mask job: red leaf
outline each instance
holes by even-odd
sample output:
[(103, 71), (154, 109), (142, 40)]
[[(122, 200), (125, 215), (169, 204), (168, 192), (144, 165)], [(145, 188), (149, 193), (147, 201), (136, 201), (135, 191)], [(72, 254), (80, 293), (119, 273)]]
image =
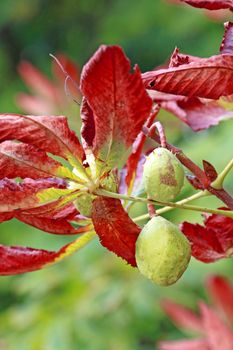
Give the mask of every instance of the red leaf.
[(220, 48), (221, 55), (222, 54), (233, 54), (233, 23), (229, 22), (224, 23), (225, 31), (222, 42)]
[(204, 8), (209, 10), (228, 9), (233, 10), (233, 4), (232, 0), (182, 0), (180, 1), (185, 2), (190, 5), (194, 7), (200, 8)]
[(233, 331), (232, 333), (214, 311), (212, 311), (206, 304), (202, 303), (201, 302), (200, 306), (202, 314), (203, 324), (205, 332), (207, 335), (208, 343), (211, 349), (212, 350), (217, 350), (221, 349), (228, 350), (232, 350), (233, 348)]
[(70, 222), (66, 218), (60, 219), (49, 218), (40, 216), (32, 216), (22, 212), (20, 213), (15, 215), (15, 218), (25, 223), (43, 231), (54, 234), (66, 235), (70, 235), (83, 233), (89, 230), (90, 226), (89, 225), (77, 228), (73, 227)]
[(209, 57), (211, 58), (201, 58), (196, 61), (176, 67), (152, 71), (142, 74), (144, 84), (147, 89), (151, 89), (158, 90), (163, 92), (191, 97), (200, 97), (212, 99), (218, 99), (219, 97), (229, 95), (233, 93), (233, 86), (232, 82), (233, 78), (233, 55), (225, 54)]
[(181, 228), (183, 232), (187, 237), (190, 241), (192, 246), (192, 255), (197, 259), (207, 263), (209, 262), (213, 262), (220, 259), (232, 256), (233, 246), (233, 219), (220, 215), (215, 214), (208, 217), (204, 222), (204, 226), (197, 224), (193, 224), (185, 222), (182, 224)]
[(169, 64), (169, 68), (173, 67), (177, 67), (184, 64), (188, 64), (192, 62), (196, 62), (199, 61), (200, 58), (198, 57), (185, 54), (180, 53), (179, 48), (176, 47), (173, 52), (171, 56)]
[[(182, 101), (178, 101), (176, 104), (178, 108), (173, 110), (174, 114), (191, 127), (193, 131), (198, 131), (203, 130), (215, 125), (218, 125), (221, 121), (233, 118), (233, 112), (225, 109), (219, 105), (217, 101), (211, 101), (201, 100), (197, 98), (186, 98)], [(180, 115), (180, 111), (182, 111), (183, 115)]]
[(212, 276), (214, 277), (210, 277), (207, 281), (207, 288), (213, 300), (215, 305), (217, 306), (219, 313), (224, 312), (225, 315), (228, 320), (232, 323), (233, 323), (233, 288), (226, 278), (219, 276)]
[(182, 327), (181, 328), (186, 330), (191, 331), (202, 333), (203, 329), (202, 322), (200, 318), (193, 312), (189, 309), (185, 307), (175, 303), (169, 300), (164, 300), (161, 305), (163, 309), (166, 313), (178, 327)]
[(83, 144), (85, 149), (92, 148), (93, 143), (95, 138), (95, 121), (93, 113), (85, 97), (82, 100), (81, 110), (82, 128), (81, 126), (82, 144)]
[(203, 160), (203, 164), (204, 170), (206, 175), (210, 181), (211, 182), (213, 182), (218, 176), (218, 174), (216, 170), (213, 165), (208, 162), (205, 160)]
[[(87, 242), (87, 238), (85, 235), (78, 238), (72, 242), (64, 246), (59, 250), (57, 252), (23, 247), (6, 246), (0, 245), (0, 275), (10, 275), (19, 274), (36, 270), (43, 268), (48, 265), (53, 264), (69, 256), (75, 252), (83, 247)], [(89, 239), (92, 239), (93, 233), (89, 231)]]
[(65, 188), (64, 182), (57, 179), (50, 179), (36, 180), (26, 179), (20, 183), (16, 183), (15, 181), (4, 178), (6, 179), (0, 180), (0, 212), (8, 212), (20, 209), (26, 209), (37, 206), (39, 204), (39, 200), (37, 194), (40, 190), (49, 188), (53, 187), (60, 188)]
[(135, 253), (135, 244), (138, 236), (141, 230), (129, 217), (123, 208), (121, 204), (120, 200), (109, 198), (102, 197), (98, 197), (93, 203), (92, 218), (95, 230), (100, 239), (101, 244), (109, 250), (113, 252), (120, 257), (124, 259), (133, 266), (136, 266)]
[(28, 94), (23, 93), (19, 93), (16, 97), (16, 102), (19, 107), (24, 111), (31, 114), (36, 115), (42, 115), (40, 114), (48, 115), (52, 115), (56, 113), (58, 109), (58, 105), (42, 97), (35, 95), (37, 96), (32, 96)]
[[(121, 48), (117, 46), (101, 46), (88, 63), (84, 67), (81, 77), (81, 89), (86, 99), (89, 106), (89, 112), (92, 116), (88, 118), (85, 112), (85, 118), (83, 118), (84, 126), (83, 130), (91, 130), (91, 136), (83, 132), (87, 145), (92, 146), (94, 153), (103, 161), (109, 165), (114, 165), (118, 162), (120, 157), (128, 147), (132, 144), (150, 113), (152, 105), (152, 101), (147, 94), (143, 86), (139, 69), (135, 67), (134, 72), (130, 74), (130, 63), (124, 54)], [(94, 119), (95, 123), (95, 133), (93, 138), (93, 130), (88, 123)]]
[(44, 98), (53, 102), (54, 103), (58, 102), (59, 98), (58, 93), (58, 91), (55, 85), (39, 70), (35, 67), (29, 62), (25, 61), (23, 61), (19, 64), (18, 69), (19, 73), (21, 77), (27, 85), (30, 88), (37, 94), (44, 97)]
[(181, 121), (185, 123), (191, 127), (193, 131), (198, 131), (203, 130), (215, 125), (219, 124), (220, 121), (229, 119), (233, 117), (233, 112), (229, 110), (226, 110), (222, 107), (221, 107), (217, 101), (211, 101), (206, 99), (202, 99), (195, 97), (190, 98), (178, 95), (174, 95), (162, 93), (150, 90), (150, 95), (155, 102), (159, 103), (162, 108), (173, 114), (178, 117)]
[(66, 118), (62, 116), (26, 116), (14, 114), (10, 115), (5, 114), (0, 116), (0, 128), (1, 130), (0, 141), (11, 140), (18, 140), (35, 146), (45, 151), (62, 157), (66, 159), (72, 155), (81, 160), (83, 156), (83, 151), (78, 139), (73, 131), (70, 130)]
[(206, 341), (201, 339), (196, 339), (194, 340), (184, 340), (178, 341), (164, 342), (160, 342), (159, 345), (158, 349), (161, 350), (212, 350)]
[(56, 252), (37, 249), (28, 248), (20, 247), (9, 247), (0, 245), (0, 275), (10, 275), (23, 273), (40, 269), (42, 268), (47, 264), (54, 261), (57, 256)]
[(11, 220), (14, 216), (14, 213), (10, 212), (7, 212), (3, 213), (5, 212), (0, 212), (0, 223), (4, 222), (5, 221)]
[(14, 178), (19, 177), (24, 178), (29, 177), (33, 179), (43, 178), (47, 178), (51, 176), (56, 176), (56, 171), (62, 164), (58, 162), (47, 156), (45, 152), (31, 145), (23, 144), (10, 141), (5, 141), (0, 144), (0, 178)]

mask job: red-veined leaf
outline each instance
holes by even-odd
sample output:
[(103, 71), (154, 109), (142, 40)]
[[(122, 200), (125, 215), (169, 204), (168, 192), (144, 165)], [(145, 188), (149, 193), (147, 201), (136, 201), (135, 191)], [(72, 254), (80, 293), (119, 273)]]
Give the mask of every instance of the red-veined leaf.
[(222, 42), (220, 48), (221, 55), (222, 54), (233, 54), (233, 23), (229, 22), (227, 22), (224, 24), (225, 30)]
[(4, 114), (0, 116), (0, 126), (1, 132), (0, 137), (0, 141), (11, 140), (18, 140), (35, 146), (45, 151), (69, 160), (70, 157), (75, 157), (81, 161), (83, 156), (83, 151), (78, 139), (73, 131), (70, 130), (66, 118), (62, 116), (28, 116), (12, 114), (10, 115)]
[(203, 130), (215, 125), (219, 124), (221, 121), (233, 118), (233, 112), (229, 110), (224, 109), (219, 103), (219, 101), (213, 101), (205, 99), (201, 99), (196, 97), (189, 98), (184, 96), (167, 94), (150, 90), (150, 95), (154, 101), (158, 103), (164, 109), (173, 114), (186, 124), (191, 127), (193, 131), (198, 131)]
[(233, 10), (233, 1), (231, 0), (182, 0), (180, 1), (185, 2), (190, 5), (194, 7), (200, 8), (204, 8), (210, 10), (228, 9)]
[(58, 162), (47, 156), (45, 152), (31, 145), (9, 141), (5, 141), (0, 144), (0, 178), (14, 178), (19, 177), (24, 178), (29, 177), (33, 179), (46, 178), (59, 175), (59, 169), (65, 169), (62, 164)]
[(193, 340), (186, 340), (176, 341), (160, 342), (159, 345), (158, 349), (161, 350), (212, 350), (206, 341), (201, 339), (197, 339)]
[(201, 333), (203, 332), (203, 328), (201, 319), (194, 312), (187, 308), (181, 305), (175, 303), (170, 300), (163, 300), (161, 304), (161, 305), (163, 309), (169, 317), (177, 326), (189, 331)]
[(23, 273), (32, 271), (37, 270), (42, 268), (46, 265), (54, 261), (57, 255), (56, 252), (30, 248), (18, 247), (11, 247), (0, 245), (0, 275), (11, 275)]
[(217, 306), (219, 313), (219, 314), (224, 313), (226, 317), (226, 319), (233, 323), (233, 288), (226, 278), (219, 276), (212, 276), (206, 281), (207, 288), (215, 306)]
[(93, 201), (92, 218), (95, 230), (100, 239), (101, 244), (109, 250), (113, 252), (120, 257), (124, 259), (133, 266), (136, 266), (135, 253), (135, 244), (138, 236), (141, 230), (129, 217), (122, 206), (120, 200), (116, 199), (109, 198), (103, 197), (99, 197)]
[[(150, 113), (152, 105), (152, 101), (147, 94), (143, 86), (139, 69), (135, 67), (134, 72), (130, 73), (130, 63), (124, 54), (121, 48), (117, 46), (101, 46), (88, 63), (84, 66), (81, 77), (81, 88), (82, 92), (85, 97), (91, 111), (92, 117), (88, 117), (83, 118), (83, 123), (87, 123), (94, 119), (95, 125), (95, 134), (90, 136), (86, 133), (82, 133), (87, 145), (92, 147), (95, 155), (102, 161), (111, 167), (118, 162), (128, 147), (132, 144)], [(90, 129), (90, 125), (84, 125), (83, 130)]]
[(21, 183), (17, 183), (14, 181), (6, 178), (0, 181), (0, 213), (8, 212), (20, 209), (26, 209), (41, 205), (42, 204), (38, 196), (41, 191), (52, 188), (60, 189), (60, 191), (66, 191), (66, 186), (64, 181), (57, 179), (46, 179), (40, 180), (24, 179)]
[(57, 252), (23, 247), (11, 246), (6, 246), (0, 245), (0, 275), (13, 275), (38, 270), (55, 263), (58, 262), (71, 255), (86, 245), (89, 241), (95, 237), (95, 233), (92, 231), (90, 231), (63, 247)]
[(152, 89), (167, 93), (192, 97), (200, 97), (212, 99), (217, 99), (222, 96), (232, 95), (233, 91), (233, 86), (232, 82), (233, 78), (233, 55), (224, 54), (210, 57), (211, 58), (201, 58), (198, 60), (187, 64), (183, 64), (177, 67), (173, 67), (165, 69), (151, 71), (146, 73), (142, 74), (144, 84), (147, 89)]
[(215, 312), (210, 309), (206, 304), (202, 303), (201, 302), (200, 307), (202, 314), (203, 324), (205, 332), (207, 335), (207, 340), (211, 350), (217, 350), (221, 349), (228, 350), (232, 350), (233, 348), (233, 333), (224, 323)]
[(180, 226), (183, 232), (191, 242), (192, 250), (192, 255), (197, 259), (207, 263), (216, 261), (217, 260), (228, 257), (231, 257), (233, 252), (233, 219), (225, 216), (219, 215), (214, 214), (206, 218), (204, 222), (204, 226), (197, 224), (193, 224), (185, 222)]
[[(69, 220), (65, 218), (61, 219), (57, 219), (39, 216), (32, 216), (22, 212), (17, 214), (15, 214), (15, 218), (25, 223), (43, 231), (54, 234), (65, 235), (71, 235), (78, 234), (86, 232), (90, 229), (90, 225), (88, 225), (81, 227), (76, 228), (72, 226), (72, 225)], [(76, 221), (78, 224), (77, 220)]]

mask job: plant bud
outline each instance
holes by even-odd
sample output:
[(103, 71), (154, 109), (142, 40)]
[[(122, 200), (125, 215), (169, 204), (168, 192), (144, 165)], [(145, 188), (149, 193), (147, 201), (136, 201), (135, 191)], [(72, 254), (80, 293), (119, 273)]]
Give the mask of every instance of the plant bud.
[(145, 189), (149, 198), (154, 200), (161, 201), (169, 201), (174, 199), (179, 193), (183, 185), (184, 179), (184, 172), (183, 168), (181, 164), (174, 155), (170, 151), (165, 148), (155, 148), (155, 150), (149, 154), (144, 165), (143, 176), (143, 181)]
[(143, 228), (136, 242), (136, 260), (139, 271), (146, 277), (150, 279), (157, 284), (163, 286), (167, 286), (175, 283), (182, 275), (188, 266), (191, 256), (191, 247), (189, 242), (176, 225), (163, 218), (164, 217), (153, 217)]

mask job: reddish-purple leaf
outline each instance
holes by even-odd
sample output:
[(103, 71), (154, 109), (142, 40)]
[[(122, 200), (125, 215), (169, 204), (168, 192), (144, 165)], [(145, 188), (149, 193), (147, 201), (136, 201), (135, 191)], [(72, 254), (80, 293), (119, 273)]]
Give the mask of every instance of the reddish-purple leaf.
[(202, 314), (203, 324), (205, 332), (207, 335), (207, 340), (211, 350), (217, 350), (221, 349), (228, 350), (232, 350), (233, 348), (233, 333), (224, 323), (215, 312), (210, 309), (206, 304), (202, 303), (201, 302), (200, 306)]
[(124, 259), (133, 266), (136, 266), (135, 253), (135, 244), (138, 236), (141, 230), (129, 217), (122, 206), (120, 200), (109, 198), (103, 197), (99, 197), (93, 201), (92, 218), (95, 230), (100, 239), (101, 244), (109, 250), (113, 252), (120, 257)]
[(201, 339), (197, 339), (193, 340), (188, 340), (161, 342), (160, 341), (158, 349), (161, 350), (212, 350), (206, 341)]
[(187, 237), (190, 241), (192, 246), (192, 255), (197, 259), (207, 263), (212, 262), (224, 258), (232, 256), (233, 248), (233, 219), (225, 216), (219, 215), (214, 214), (206, 218), (204, 222), (204, 226), (197, 224), (193, 224), (186, 222), (182, 224), (181, 228), (183, 232)]
[(226, 319), (233, 323), (233, 288), (231, 284), (229, 283), (227, 279), (221, 276), (212, 276), (206, 282), (209, 293), (212, 298), (215, 305), (217, 306), (219, 313), (224, 312)]
[(233, 118), (233, 112), (225, 109), (219, 105), (217, 101), (209, 101), (203, 100), (196, 98), (186, 98), (182, 101), (178, 101), (175, 107), (172, 112), (179, 118), (192, 128), (193, 131), (198, 131), (203, 130), (215, 125), (218, 125), (221, 121)]
[(233, 86), (232, 82), (233, 78), (233, 55), (225, 54), (209, 57), (211, 58), (201, 58), (198, 60), (187, 64), (183, 64), (177, 67), (151, 71), (146, 73), (142, 74), (144, 84), (147, 89), (152, 89), (167, 93), (192, 97), (200, 97), (212, 99), (217, 99), (222, 96), (231, 95), (233, 92)]
[(181, 121), (185, 123), (191, 127), (193, 131), (198, 131), (203, 130), (215, 125), (219, 124), (220, 121), (229, 119), (233, 118), (233, 112), (229, 110), (225, 110), (217, 101), (213, 101), (205, 99), (201, 99), (196, 97), (189, 98), (184, 96), (167, 94), (150, 90), (150, 95), (154, 101), (158, 103), (164, 109), (178, 117)]
[(197, 8), (204, 8), (210, 10), (228, 9), (233, 10), (233, 1), (231, 0), (182, 0), (180, 1), (185, 2), (190, 5)]
[(5, 177), (10, 178), (14, 178), (19, 177), (24, 178), (29, 177), (33, 179), (43, 178), (47, 178), (52, 176), (56, 176), (56, 170), (63, 165), (58, 162), (47, 156), (45, 152), (31, 145), (21, 143), (17, 143), (12, 141), (5, 141), (0, 144), (0, 179)]
[(26, 209), (34, 207), (39, 205), (39, 199), (37, 195), (41, 190), (46, 189), (53, 187), (60, 188), (65, 188), (65, 182), (60, 180), (51, 178), (52, 179), (34, 180), (30, 179), (26, 179), (20, 183), (16, 183), (15, 181), (6, 178), (0, 181), (0, 212), (8, 212), (13, 211), (19, 209)]
[(224, 24), (225, 30), (222, 42), (220, 48), (221, 55), (222, 54), (233, 54), (233, 23), (231, 22), (227, 22)]
[(213, 182), (218, 176), (218, 174), (216, 170), (213, 165), (208, 162), (209, 161), (203, 160), (203, 166), (205, 173), (207, 177), (210, 181), (211, 182)]
[(178, 327), (182, 327), (181, 328), (186, 330), (191, 331), (202, 333), (203, 329), (202, 322), (200, 318), (194, 312), (189, 309), (185, 307), (175, 303), (169, 300), (164, 300), (161, 305), (163, 309), (166, 313)]
[(11, 140), (18, 140), (35, 146), (45, 151), (64, 158), (67, 159), (72, 155), (78, 159), (81, 160), (83, 156), (83, 151), (78, 139), (73, 131), (70, 130), (66, 118), (62, 116), (26, 116), (13, 114), (9, 115), (5, 114), (0, 116), (0, 126), (1, 132), (0, 137), (0, 141)]
[[(94, 153), (101, 160), (111, 166), (117, 164), (125, 150), (133, 143), (136, 137), (141, 130), (142, 126), (150, 114), (152, 102), (144, 89), (139, 68), (135, 67), (134, 72), (130, 73), (130, 63), (119, 46), (101, 46), (87, 64), (84, 66), (81, 77), (81, 90), (88, 104), (88, 108), (83, 107), (84, 112), (83, 123), (84, 121), (83, 134), (87, 145), (92, 147)], [(94, 120), (95, 124), (95, 132), (93, 138), (93, 127), (87, 124)], [(89, 136), (87, 130), (92, 130)], [(87, 117), (87, 112), (92, 115)]]

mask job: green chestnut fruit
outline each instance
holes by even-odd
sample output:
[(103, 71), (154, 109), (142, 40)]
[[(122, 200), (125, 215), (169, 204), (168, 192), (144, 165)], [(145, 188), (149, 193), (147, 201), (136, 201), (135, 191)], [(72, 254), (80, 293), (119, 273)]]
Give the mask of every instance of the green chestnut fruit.
[[(89, 193), (84, 193), (75, 200), (74, 204), (77, 209), (80, 213), (82, 215), (87, 217), (91, 217), (92, 207), (92, 201), (94, 200), (95, 196)], [(116, 192), (117, 190), (117, 181), (115, 177), (112, 173), (110, 173), (102, 179), (100, 180), (100, 184), (99, 186), (104, 189), (112, 192)]]
[(170, 222), (162, 217), (158, 216), (159, 217), (153, 217), (144, 227), (138, 237), (136, 244), (136, 260), (139, 271), (146, 277), (150, 279), (157, 284), (163, 286), (168, 286), (175, 283), (182, 275), (188, 266), (191, 256), (191, 247), (189, 242), (176, 225)]
[(184, 170), (181, 164), (174, 154), (165, 148), (159, 147), (161, 148), (157, 148), (149, 154), (144, 165), (143, 176), (143, 181), (145, 189), (149, 198), (155, 200), (164, 202), (173, 200), (180, 192), (184, 182)]
[(94, 199), (96, 197), (88, 193), (84, 193), (75, 200), (74, 204), (77, 209), (80, 213), (80, 214), (84, 216), (89, 217), (91, 216), (92, 206), (92, 202)]

